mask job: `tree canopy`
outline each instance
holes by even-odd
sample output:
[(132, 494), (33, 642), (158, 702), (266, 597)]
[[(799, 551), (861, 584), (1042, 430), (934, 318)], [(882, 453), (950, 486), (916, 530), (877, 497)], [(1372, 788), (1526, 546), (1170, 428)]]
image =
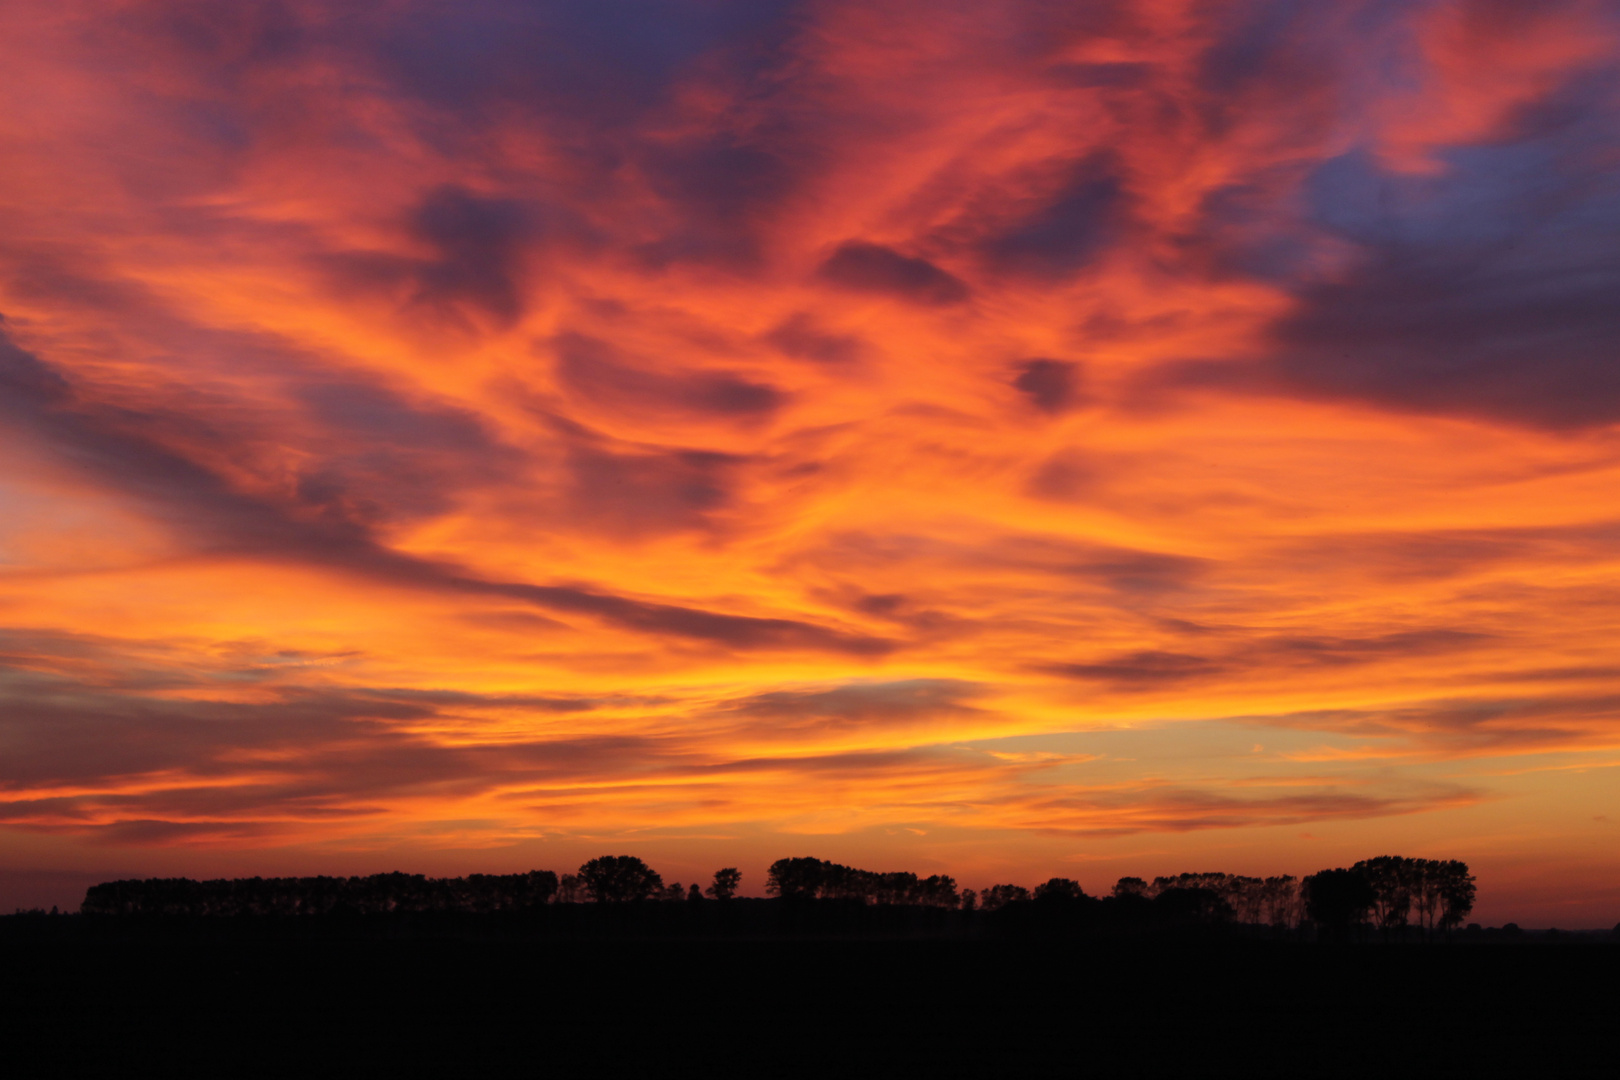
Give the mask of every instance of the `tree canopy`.
[(792, 900), (814, 898), (859, 900), (867, 903), (915, 905), (954, 908), (961, 905), (955, 879), (940, 874), (922, 878), (911, 872), (872, 872), (810, 857), (778, 859), (769, 869), (766, 888), (768, 894)]
[(619, 903), (650, 899), (663, 891), (662, 877), (638, 857), (625, 855), (596, 857), (579, 867), (578, 877), (587, 895), (597, 903)]

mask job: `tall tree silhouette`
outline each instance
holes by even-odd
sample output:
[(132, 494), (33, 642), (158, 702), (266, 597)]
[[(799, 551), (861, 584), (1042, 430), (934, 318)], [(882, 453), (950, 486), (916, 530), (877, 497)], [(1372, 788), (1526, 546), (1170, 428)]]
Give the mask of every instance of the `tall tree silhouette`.
[(1372, 912), (1376, 924), (1386, 936), (1405, 927), (1408, 921), (1415, 891), (1420, 888), (1423, 876), (1420, 861), (1411, 859), (1385, 855), (1357, 862), (1350, 869), (1365, 878), (1373, 893)]
[(1268, 876), (1262, 884), (1263, 910), (1262, 921), (1274, 927), (1292, 928), (1298, 925), (1302, 917), (1300, 883), (1293, 875)]
[(578, 875), (574, 874), (565, 874), (560, 879), (556, 897), (557, 903), (578, 903), (584, 898), (584, 887)]
[(1427, 935), (1459, 925), (1472, 909), (1475, 893), (1475, 881), (1466, 864), (1458, 860), (1435, 860), (1386, 855), (1357, 862), (1351, 870), (1362, 875), (1373, 891), (1374, 898), (1371, 909), (1375, 921), (1386, 936), (1397, 933), (1407, 925), (1412, 911), (1416, 910), (1419, 923)]
[(1443, 873), (1441, 867), (1445, 864), (1439, 860), (1413, 860), (1412, 887), (1412, 905), (1417, 915), (1418, 924), (1424, 929), (1426, 937), (1431, 935), (1437, 924), (1444, 906), (1442, 887)]
[(1441, 929), (1449, 930), (1461, 924), (1473, 908), (1476, 894), (1476, 881), (1465, 862), (1458, 860), (1431, 860), (1430, 873), (1438, 882), (1437, 887), (1440, 897), (1439, 925)]

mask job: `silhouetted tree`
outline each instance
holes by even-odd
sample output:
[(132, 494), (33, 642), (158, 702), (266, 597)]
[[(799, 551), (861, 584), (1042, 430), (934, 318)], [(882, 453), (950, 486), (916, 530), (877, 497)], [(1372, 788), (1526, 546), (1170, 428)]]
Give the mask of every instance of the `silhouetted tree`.
[(1460, 924), (1473, 909), (1476, 893), (1476, 881), (1467, 864), (1459, 860), (1435, 860), (1430, 862), (1429, 874), (1437, 880), (1440, 899), (1439, 928), (1449, 930)]
[(1234, 911), (1230, 903), (1215, 889), (1204, 886), (1176, 887), (1161, 889), (1152, 900), (1153, 913), (1157, 920), (1170, 924), (1193, 925), (1212, 925), (1230, 922), (1234, 917)]
[(702, 889), (694, 882), (689, 888), (686, 899), (690, 902), (700, 902), (704, 900)]
[(566, 874), (561, 877), (556, 897), (556, 903), (579, 903), (584, 897), (584, 887), (579, 876), (572, 874)]
[(741, 880), (741, 872), (736, 868), (723, 868), (716, 871), (713, 877), (713, 882), (706, 891), (709, 896), (719, 900), (728, 900), (734, 897)]
[(769, 867), (766, 893), (789, 899), (807, 899), (812, 897), (852, 900), (875, 904), (957, 907), (960, 901), (955, 880), (947, 875), (932, 875), (924, 879), (911, 872), (872, 872), (809, 857), (779, 859)]
[(1231, 902), (1235, 893), (1243, 889), (1243, 883), (1256, 880), (1243, 878), (1221, 872), (1200, 872), (1156, 877), (1148, 889), (1148, 895), (1155, 897), (1167, 889), (1209, 889)]
[[(1218, 872), (1200, 872), (1156, 877), (1150, 886), (1141, 887), (1141, 878), (1124, 878), (1116, 887), (1116, 897), (1122, 888), (1141, 892), (1155, 898), (1170, 890), (1206, 890), (1215, 894), (1230, 912), (1230, 917), (1245, 924), (1276, 923), (1284, 905), (1284, 894), (1292, 892), (1293, 877), (1269, 879)], [(1184, 899), (1175, 902), (1186, 904)]]
[(1438, 860), (1412, 860), (1411, 883), (1412, 908), (1416, 911), (1418, 925), (1423, 928), (1426, 936), (1431, 935), (1438, 921), (1443, 905), (1440, 868), (1443, 864)]
[(946, 908), (955, 908), (959, 906), (960, 900), (955, 880), (947, 875), (931, 875), (927, 878), (915, 880), (911, 891), (905, 902), (926, 906)]
[(843, 892), (845, 896), (886, 904), (903, 904), (912, 902), (918, 891), (920, 883), (916, 874), (908, 872), (877, 873), (855, 870), (834, 864), (830, 869), (837, 873), (839, 878), (848, 883)]
[(1415, 888), (1421, 885), (1422, 874), (1419, 862), (1408, 858), (1386, 855), (1357, 862), (1351, 867), (1352, 871), (1361, 875), (1372, 889), (1373, 897), (1371, 909), (1375, 923), (1386, 936), (1406, 926), (1412, 905)]
[(1080, 885), (1071, 879), (1055, 877), (1036, 887), (1032, 897), (1038, 901), (1055, 902), (1081, 900), (1087, 897)]
[(1264, 921), (1273, 927), (1292, 928), (1298, 925), (1302, 917), (1299, 881), (1292, 875), (1266, 877), (1261, 888), (1264, 904)]
[(1407, 926), (1412, 909), (1417, 911), (1419, 924), (1429, 935), (1437, 928), (1445, 930), (1460, 924), (1473, 907), (1474, 880), (1466, 864), (1456, 860), (1436, 860), (1391, 856), (1382, 856), (1357, 862), (1351, 869), (1361, 874), (1372, 888), (1375, 897), (1371, 909), (1376, 923), (1387, 935)]
[(994, 911), (1011, 902), (1029, 900), (1030, 892), (1022, 886), (1002, 884), (983, 890), (980, 895), (980, 906), (985, 911)]
[(1305, 911), (1309, 918), (1318, 925), (1326, 936), (1347, 937), (1353, 927), (1364, 923), (1376, 899), (1374, 889), (1363, 875), (1354, 870), (1341, 868), (1321, 871), (1306, 877), (1302, 883)]
[(597, 857), (582, 865), (579, 870), (579, 878), (587, 894), (598, 903), (628, 902), (647, 899), (663, 892), (662, 878), (637, 857), (621, 855)]
[(785, 899), (808, 899), (816, 896), (821, 888), (825, 874), (822, 860), (810, 857), (780, 858), (769, 867), (766, 886), (766, 894), (779, 896)]
[(1116, 898), (1131, 896), (1143, 897), (1147, 894), (1147, 883), (1140, 877), (1121, 877), (1115, 884), (1112, 890), (1112, 895)]
[(1265, 881), (1253, 876), (1229, 875), (1220, 896), (1233, 909), (1235, 920), (1246, 925), (1258, 925), (1264, 920), (1266, 905)]
[(972, 911), (976, 909), (978, 902), (978, 896), (974, 889), (963, 889), (960, 895), (960, 906), (963, 911)]

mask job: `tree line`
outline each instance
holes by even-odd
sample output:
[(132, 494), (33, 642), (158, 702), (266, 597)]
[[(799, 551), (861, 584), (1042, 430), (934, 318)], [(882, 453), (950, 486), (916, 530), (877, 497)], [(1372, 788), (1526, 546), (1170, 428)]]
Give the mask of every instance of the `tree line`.
[(813, 898), (858, 900), (865, 903), (954, 908), (962, 906), (962, 897), (953, 878), (941, 874), (920, 879), (914, 872), (881, 873), (857, 869), (814, 858), (780, 858), (769, 868), (766, 889), (768, 894), (790, 900)]
[[(790, 905), (819, 901), (866, 906), (908, 907), (984, 913), (1053, 912), (1115, 924), (1235, 924), (1293, 929), (1310, 922), (1326, 936), (1347, 936), (1372, 927), (1390, 936), (1414, 926), (1430, 934), (1459, 926), (1473, 908), (1476, 881), (1463, 861), (1382, 856), (1300, 878), (1289, 875), (1261, 877), (1209, 872), (1119, 880), (1106, 896), (1091, 896), (1073, 879), (1055, 877), (1032, 888), (1003, 883), (979, 890), (959, 888), (952, 876), (870, 871), (810, 857), (782, 858), (770, 865), (765, 885), (766, 894)], [(594, 858), (562, 877), (551, 871), (443, 878), (397, 873), (350, 877), (247, 878), (198, 881), (182, 878), (114, 881), (90, 887), (80, 910), (92, 915), (269, 916), (456, 912), (476, 914), (532, 910), (554, 904), (732, 901), (743, 879), (737, 867), (716, 870), (709, 885), (669, 883), (639, 857), (616, 855)]]
[(668, 884), (639, 857), (602, 856), (584, 863), (575, 874), (559, 875), (547, 869), (508, 875), (475, 874), (454, 878), (437, 878), (396, 872), (365, 876), (263, 877), (198, 881), (186, 878), (134, 879), (102, 883), (89, 887), (80, 912), (93, 915), (272, 916), (456, 912), (474, 914), (529, 910), (556, 903), (616, 903), (734, 898), (742, 877), (736, 867), (717, 870), (709, 886)]
[(872, 873), (813, 858), (780, 859), (769, 868), (766, 893), (786, 899), (850, 900), (871, 904), (903, 904), (995, 912), (1022, 904), (1097, 906), (1105, 921), (1227, 923), (1293, 928), (1301, 924), (1305, 892), (1300, 880), (1291, 875), (1263, 878), (1209, 872), (1157, 877), (1151, 882), (1135, 877), (1122, 877), (1106, 897), (1093, 897), (1072, 879), (1055, 877), (1030, 889), (1016, 884), (997, 884), (981, 890), (958, 889), (952, 877), (938, 875), (923, 879), (908, 873)]
[(1304, 911), (1314, 923), (1333, 934), (1346, 935), (1370, 923), (1387, 936), (1406, 930), (1415, 914), (1418, 926), (1427, 934), (1453, 929), (1461, 924), (1473, 908), (1477, 884), (1466, 863), (1458, 860), (1417, 859), (1395, 856), (1381, 856), (1356, 863), (1352, 867), (1325, 870), (1306, 878), (1302, 885)]
[(349, 877), (333, 876), (196, 880), (181, 878), (112, 881), (89, 887), (80, 912), (95, 915), (233, 916), (282, 916), (446, 912), (486, 913), (533, 908), (552, 901), (558, 890), (558, 876), (549, 870), (509, 875), (471, 875), (461, 878), (433, 878), (399, 872)]

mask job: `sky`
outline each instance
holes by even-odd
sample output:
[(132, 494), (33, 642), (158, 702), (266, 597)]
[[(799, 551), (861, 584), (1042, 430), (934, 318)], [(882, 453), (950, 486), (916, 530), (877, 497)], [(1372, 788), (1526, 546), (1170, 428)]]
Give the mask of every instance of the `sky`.
[(1620, 17), (1608, 0), (884, 0), (240, 0), (23, 0), (0, 9), (0, 905), (76, 904), (86, 883), (123, 876), (569, 870), (596, 854), (629, 853), (688, 883), (735, 864), (754, 895), (775, 857), (810, 855), (873, 869), (949, 873), (967, 887), (1069, 876), (1098, 893), (1123, 874), (1310, 872), (1385, 853), (1467, 860), (1479, 876), (1481, 921), (1604, 927), (1620, 919)]

